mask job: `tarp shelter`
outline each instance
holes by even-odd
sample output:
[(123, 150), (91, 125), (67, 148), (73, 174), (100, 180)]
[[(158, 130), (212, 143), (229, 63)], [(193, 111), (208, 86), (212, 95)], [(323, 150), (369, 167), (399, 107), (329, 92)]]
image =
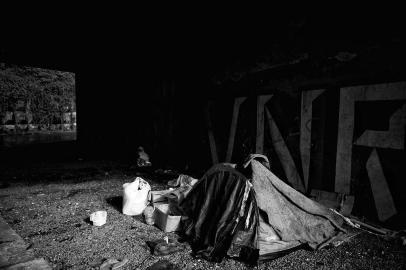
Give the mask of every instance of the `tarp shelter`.
[(187, 217), (185, 221), (184, 233), (188, 237), (195, 255), (211, 261), (219, 262), (226, 256), (235, 257), (252, 264), (278, 257), (296, 249), (306, 246), (316, 249), (326, 245), (336, 236), (344, 231), (341, 227), (343, 222), (342, 218), (323, 206), (308, 198), (285, 183), (276, 176), (258, 160), (252, 158), (244, 165), (250, 173), (243, 173), (236, 169), (225, 164), (217, 164), (207, 171), (180, 205), (181, 209)]

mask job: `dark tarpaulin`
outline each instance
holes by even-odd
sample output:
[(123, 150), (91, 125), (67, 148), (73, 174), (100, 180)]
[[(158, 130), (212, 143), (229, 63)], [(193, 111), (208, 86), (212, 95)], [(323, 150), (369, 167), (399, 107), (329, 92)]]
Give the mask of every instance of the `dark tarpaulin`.
[[(319, 248), (330, 241), (341, 232), (346, 232), (342, 227), (343, 219), (322, 205), (308, 198), (304, 195), (288, 185), (281, 180), (259, 162), (255, 160), (251, 160), (252, 176), (252, 181), (254, 188), (258, 207), (264, 214), (268, 224), (270, 224), (280, 240), (286, 243), (305, 243), (314, 249)], [(262, 253), (267, 253), (262, 247)], [(268, 247), (272, 245), (271, 241), (268, 245)]]
[(258, 221), (258, 216), (254, 193), (248, 180), (245, 176), (236, 170), (228, 166), (219, 164), (212, 167), (199, 181), (181, 204), (181, 209), (188, 218), (185, 222), (185, 235), (190, 238), (192, 249), (195, 255), (211, 261), (220, 262), (230, 249), (229, 255), (242, 256), (245, 261), (256, 261), (258, 255), (258, 251), (256, 245), (256, 233)]

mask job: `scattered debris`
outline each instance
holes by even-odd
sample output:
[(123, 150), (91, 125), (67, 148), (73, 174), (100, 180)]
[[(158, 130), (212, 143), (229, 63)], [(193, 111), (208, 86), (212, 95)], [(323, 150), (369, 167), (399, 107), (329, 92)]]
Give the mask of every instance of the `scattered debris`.
[(360, 228), (359, 224), (356, 224), (351, 221), (351, 219), (350, 219), (347, 217), (346, 217), (340, 213), (338, 212), (334, 209), (330, 208), (331, 211), (340, 216), (344, 219), (343, 220), (347, 222), (347, 224), (355, 228)]
[(186, 185), (190, 185), (193, 186), (198, 180), (188, 175), (180, 174), (177, 178), (168, 182), (168, 185), (172, 187), (176, 187), (180, 186), (181, 187)]
[(73, 236), (68, 236), (64, 237), (58, 240), (61, 244), (61, 242), (69, 241), (73, 240)]
[(117, 263), (113, 265), (112, 270), (121, 268), (123, 266), (129, 261), (126, 257), (125, 259), (124, 259), (120, 262)]
[(191, 190), (194, 185), (198, 182), (198, 180), (188, 175), (180, 174), (177, 178), (172, 180), (168, 182), (168, 186), (173, 187), (166, 190), (151, 191), (151, 199), (153, 203), (165, 203), (170, 202), (170, 208), (176, 208), (177, 205), (181, 203), (181, 202), (187, 195)]
[(137, 150), (138, 151), (137, 164), (138, 167), (147, 167), (152, 165), (151, 161), (150, 163), (149, 155), (145, 152), (143, 147), (141, 146), (139, 146)]
[(387, 235), (391, 234), (391, 231), (387, 229), (378, 227), (359, 220), (358, 218), (351, 215), (350, 218), (350, 220), (354, 223), (358, 225), (358, 227), (372, 233), (380, 235)]
[(167, 237), (163, 237), (165, 238), (155, 241), (147, 241), (147, 244), (151, 250), (151, 253), (156, 256), (163, 256), (177, 252), (185, 249), (186, 245), (182, 243), (180, 243), (175, 239), (171, 239)]
[(338, 215), (340, 215), (346, 222), (346, 223), (354, 228), (360, 229), (369, 233), (371, 233), (378, 236), (383, 236), (391, 238), (398, 238), (402, 235), (401, 234), (400, 232), (395, 232), (391, 230), (381, 227), (380, 226), (367, 223), (360, 220), (356, 217), (351, 215), (348, 217), (343, 216), (340, 212), (339, 214), (335, 209), (329, 209)]
[(147, 270), (178, 270), (179, 268), (175, 265), (167, 260), (160, 260), (147, 268)]
[(151, 191), (152, 201), (155, 202), (163, 202), (167, 201), (167, 197), (165, 196), (166, 194), (171, 192), (174, 189), (169, 189), (165, 190)]
[(114, 259), (106, 259), (102, 264), (99, 269), (102, 270), (110, 270), (118, 269), (125, 265), (129, 260), (126, 258), (121, 261)]
[(143, 212), (146, 224), (150, 225), (154, 225), (154, 221), (155, 219), (154, 217), (155, 207), (151, 204), (145, 208), (144, 212)]
[(352, 239), (357, 236), (362, 232), (360, 231), (354, 231), (356, 232), (343, 233), (334, 239), (331, 244), (335, 247), (337, 247), (344, 243), (348, 242)]
[(395, 232), (391, 235), (396, 238), (399, 239), (400, 242), (402, 246), (406, 246), (406, 230), (402, 230), (400, 231)]

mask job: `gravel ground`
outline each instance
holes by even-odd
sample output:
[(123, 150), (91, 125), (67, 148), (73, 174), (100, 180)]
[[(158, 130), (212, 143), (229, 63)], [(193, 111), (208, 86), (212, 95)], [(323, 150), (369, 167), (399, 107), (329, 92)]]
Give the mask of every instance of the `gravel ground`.
[[(96, 169), (87, 177), (83, 172), (83, 168), (69, 169), (69, 177), (63, 177), (57, 173), (50, 174), (47, 181), (24, 181), (12, 184), (2, 184), (0, 190), (0, 213), (13, 229), (23, 237), (38, 257), (43, 257), (56, 269), (98, 269), (104, 260), (109, 258), (122, 259), (126, 258), (130, 260), (122, 269), (145, 269), (157, 261), (166, 259), (175, 264), (181, 269), (251, 269), (247, 265), (232, 259), (226, 259), (217, 264), (192, 258), (190, 249), (163, 257), (152, 256), (146, 242), (161, 239), (165, 236), (176, 238), (175, 233), (164, 233), (154, 226), (146, 225), (141, 216), (132, 217), (121, 214), (122, 184), (133, 180), (135, 176), (118, 170)], [(406, 249), (399, 242), (363, 232), (338, 247), (316, 251), (300, 250), (266, 263), (261, 264), (255, 269), (406, 269)], [(107, 223), (101, 227), (93, 227), (89, 220), (90, 213), (98, 210), (106, 210), (108, 214)], [(162, 181), (147, 178), (154, 190), (166, 188)]]

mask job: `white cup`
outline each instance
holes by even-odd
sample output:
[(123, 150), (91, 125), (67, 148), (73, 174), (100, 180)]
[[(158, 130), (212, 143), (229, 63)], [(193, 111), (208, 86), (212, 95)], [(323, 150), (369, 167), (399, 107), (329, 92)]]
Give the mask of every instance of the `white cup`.
[(101, 226), (105, 224), (107, 219), (107, 212), (103, 210), (101, 211), (97, 211), (91, 214), (90, 217), (90, 221), (92, 221), (94, 226)]

